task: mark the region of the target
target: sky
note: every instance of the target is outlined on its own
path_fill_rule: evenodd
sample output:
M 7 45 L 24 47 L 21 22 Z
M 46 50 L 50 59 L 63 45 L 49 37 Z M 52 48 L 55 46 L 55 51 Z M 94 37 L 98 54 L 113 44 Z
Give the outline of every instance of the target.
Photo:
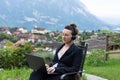
M 91 13 L 95 15 L 102 20 L 103 20 L 108 23 L 113 24 L 120 24 L 120 0 L 80 0 L 88 9 Z

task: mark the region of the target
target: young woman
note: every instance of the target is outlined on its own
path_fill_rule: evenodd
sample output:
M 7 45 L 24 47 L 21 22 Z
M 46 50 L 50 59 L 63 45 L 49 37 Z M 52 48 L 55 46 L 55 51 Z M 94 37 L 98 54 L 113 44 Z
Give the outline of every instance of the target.
M 74 72 L 79 71 L 80 65 L 82 58 L 82 50 L 81 50 L 74 44 L 74 40 L 75 40 L 78 33 L 78 30 L 76 24 L 72 24 L 65 26 L 62 33 L 62 38 L 63 44 L 59 47 L 58 48 L 56 51 L 54 58 L 50 64 L 49 65 L 47 64 L 45 65 L 48 73 L 58 73 L 56 74 L 51 74 L 43 73 L 45 72 L 41 69 L 38 70 L 31 73 L 30 78 L 30 80 L 60 80 L 60 76 L 65 73 L 72 72 Z

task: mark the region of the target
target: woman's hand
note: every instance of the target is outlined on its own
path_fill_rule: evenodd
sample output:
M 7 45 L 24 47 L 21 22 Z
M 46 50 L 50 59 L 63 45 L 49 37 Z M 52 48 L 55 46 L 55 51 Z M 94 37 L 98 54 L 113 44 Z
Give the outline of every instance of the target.
M 45 64 L 46 68 L 48 73 L 53 73 L 55 71 L 55 67 L 49 67 L 49 65 L 47 64 Z
M 53 73 L 55 71 L 55 67 L 50 67 L 48 68 L 47 69 L 48 74 L 49 73 Z
M 47 64 L 45 64 L 47 70 L 49 67 L 49 65 Z

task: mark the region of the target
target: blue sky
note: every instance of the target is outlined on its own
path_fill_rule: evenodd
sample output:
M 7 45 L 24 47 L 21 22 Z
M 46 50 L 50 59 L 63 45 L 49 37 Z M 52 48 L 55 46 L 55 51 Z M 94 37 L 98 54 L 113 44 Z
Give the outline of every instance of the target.
M 120 24 L 120 0 L 81 0 L 79 1 L 83 2 L 90 12 L 98 17 L 103 20 L 109 23 L 114 24 Z

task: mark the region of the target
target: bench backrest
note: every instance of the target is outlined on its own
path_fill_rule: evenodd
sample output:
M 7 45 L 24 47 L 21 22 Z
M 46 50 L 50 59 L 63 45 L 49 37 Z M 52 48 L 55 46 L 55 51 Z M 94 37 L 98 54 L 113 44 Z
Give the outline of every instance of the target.
M 78 47 L 81 48 L 83 51 L 82 55 L 83 54 L 81 65 L 80 68 L 80 71 L 82 71 L 80 74 L 81 77 L 82 75 L 83 69 L 86 56 L 87 52 L 88 44 L 85 44 Z

